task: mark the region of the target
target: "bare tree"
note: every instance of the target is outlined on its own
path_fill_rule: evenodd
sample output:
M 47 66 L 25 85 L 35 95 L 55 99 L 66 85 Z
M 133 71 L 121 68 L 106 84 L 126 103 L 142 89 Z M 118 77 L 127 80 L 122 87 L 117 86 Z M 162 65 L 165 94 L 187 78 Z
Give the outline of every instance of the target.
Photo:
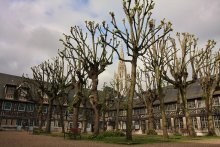
M 90 21 L 86 21 L 86 26 L 87 32 L 83 32 L 83 30 L 78 26 L 71 27 L 71 35 L 63 35 L 65 36 L 65 40 L 61 40 L 66 48 L 70 50 L 73 54 L 77 54 L 78 60 L 80 60 L 83 68 L 86 72 L 88 74 L 88 78 L 91 79 L 92 83 L 91 90 L 91 95 L 89 96 L 90 100 L 94 113 L 94 135 L 98 135 L 99 133 L 99 126 L 100 110 L 101 106 L 99 100 L 97 88 L 98 84 L 98 77 L 105 69 L 108 65 L 112 64 L 113 56 L 113 49 L 109 54 L 107 51 L 107 45 L 101 42 L 104 41 L 108 42 L 107 39 L 108 34 L 107 30 L 104 34 L 100 34 L 100 31 L 103 30 L 99 25 L 94 22 Z M 119 45 L 113 40 L 113 46 L 116 47 Z
M 121 107 L 121 105 L 123 102 L 124 101 L 125 103 L 125 98 L 128 94 L 128 87 L 130 86 L 126 85 L 123 86 L 123 81 L 120 81 L 118 76 L 115 76 L 115 79 L 111 82 L 111 86 L 112 86 L 114 90 L 113 89 L 114 102 L 113 102 L 115 106 L 116 110 L 115 121 L 115 130 L 118 131 L 119 129 L 119 115 L 120 109 L 125 109 Z M 127 80 L 129 80 L 128 78 Z
M 132 140 L 132 118 L 133 100 L 135 89 L 136 79 L 136 75 L 137 61 L 139 56 L 143 56 L 150 47 L 162 37 L 169 33 L 172 29 L 171 28 L 171 23 L 165 23 L 163 19 L 160 25 L 156 26 L 153 19 L 151 19 L 152 11 L 154 7 L 155 3 L 151 0 L 123 0 L 123 9 L 127 20 L 123 19 L 123 26 L 121 29 L 117 22 L 115 16 L 113 12 L 110 13 L 112 19 L 111 23 L 113 27 L 111 31 L 105 23 L 103 23 L 105 30 L 109 32 L 119 39 L 125 44 L 127 51 L 128 56 L 132 59 L 123 59 L 120 55 L 117 48 L 116 48 L 110 43 L 103 41 L 106 44 L 110 46 L 115 50 L 118 55 L 120 60 L 131 63 L 131 80 L 130 93 L 128 99 L 127 112 L 127 116 L 126 139 L 128 140 Z M 158 40 L 153 40 L 154 35 L 159 35 Z M 161 33 L 160 30 L 164 30 Z
M 73 75 L 72 78 L 74 90 L 74 95 L 72 99 L 72 104 L 71 104 L 73 108 L 73 119 L 72 117 L 73 123 L 73 128 L 78 128 L 79 109 L 79 108 L 84 96 L 83 95 L 83 87 L 85 86 L 87 78 L 87 75 L 83 67 L 82 66 L 81 60 L 77 60 L 80 59 L 80 56 L 79 56 L 70 50 L 69 51 L 66 47 L 65 49 L 59 52 L 59 55 L 67 60 L 68 63 L 71 68 L 74 69 L 74 70 L 72 74 Z
M 164 100 L 165 96 L 164 89 L 164 83 L 165 83 L 162 75 L 164 70 L 167 70 L 164 68 L 167 68 L 167 64 L 171 61 L 170 57 L 166 56 L 168 57 L 166 59 L 165 53 L 166 51 L 169 52 L 169 48 L 167 46 L 167 38 L 164 37 L 160 39 L 154 44 L 152 46 L 146 53 L 146 55 L 142 60 L 145 69 L 147 69 L 148 70 L 144 72 L 148 72 L 150 71 L 152 79 L 157 97 L 160 102 L 160 107 L 162 119 L 162 124 L 163 136 L 164 138 L 168 138 L 167 125 L 166 120 L 165 107 Z
M 39 88 L 43 86 L 40 86 L 41 82 L 37 82 L 32 79 L 27 76 L 29 75 L 23 75 L 23 80 L 22 84 L 24 84 L 26 88 L 27 86 L 29 90 L 29 95 L 30 99 L 35 100 L 33 101 L 37 102 L 37 107 L 36 107 L 38 122 L 39 120 L 39 129 L 41 130 L 45 121 L 46 120 L 44 115 L 42 111 L 43 107 L 43 102 L 44 96 L 43 98 L 42 92 L 44 89 Z M 44 84 L 43 82 L 42 84 Z
M 46 61 L 39 65 L 31 68 L 33 73 L 33 80 L 37 82 L 38 83 L 43 95 L 46 94 L 48 97 L 48 102 L 49 104 L 47 117 L 46 132 L 49 133 L 51 132 L 51 127 L 52 109 L 53 105 L 55 100 L 56 100 L 64 95 L 65 91 L 65 89 L 70 87 L 72 84 L 71 78 L 68 77 L 72 74 L 72 69 L 67 67 L 65 70 L 64 58 L 59 59 L 58 57 L 56 58 L 54 58 L 53 62 Z M 64 132 L 64 125 L 62 128 Z
M 215 46 L 216 42 L 213 40 L 208 40 L 205 51 L 206 51 L 204 57 L 205 55 L 204 61 L 203 59 L 203 64 L 200 70 L 199 71 L 199 77 L 200 77 L 199 81 L 201 86 L 203 90 L 203 96 L 205 100 L 207 114 L 208 120 L 208 135 L 212 135 L 210 136 L 216 135 L 214 128 L 214 124 L 212 114 L 213 99 L 213 95 L 219 85 L 220 77 L 220 56 L 219 52 L 215 53 L 214 55 L 213 50 L 213 49 Z
M 180 95 L 182 106 L 183 111 L 186 118 L 186 123 L 188 132 L 190 136 L 194 136 L 196 135 L 193 127 L 192 122 L 188 108 L 186 92 L 187 87 L 196 81 L 198 77 L 198 73 L 204 59 L 204 57 L 202 53 L 197 47 L 197 39 L 192 35 L 188 33 L 177 33 L 177 35 L 178 41 L 180 45 L 180 49 L 178 49 L 178 45 L 176 43 L 175 39 L 171 38 L 169 39 L 171 43 L 171 50 L 169 50 L 169 53 L 166 49 L 166 56 L 167 58 L 171 56 L 172 60 L 168 62 L 167 61 L 168 69 L 169 70 L 164 70 L 163 74 L 163 78 L 168 82 L 172 84 L 177 89 L 178 89 Z M 166 72 L 169 71 L 171 77 L 167 76 L 170 75 Z M 190 76 L 189 78 L 191 70 L 192 71 L 191 78 Z
M 150 76 L 149 72 L 148 72 L 145 70 L 139 70 L 137 75 L 137 81 L 138 91 L 137 95 L 143 102 L 147 110 L 146 112 L 146 116 L 148 116 L 148 124 L 146 124 L 149 132 L 154 130 L 154 121 L 153 108 L 153 104 L 155 100 L 157 100 L 158 95 L 157 95 L 155 90 L 156 90 L 155 80 L 154 77 Z M 143 85 L 145 84 L 145 90 L 143 86 Z M 148 133 L 147 131 L 146 133 Z
M 106 83 L 104 83 L 102 91 L 101 90 L 100 95 L 101 99 L 100 100 L 102 105 L 101 109 L 102 117 L 103 131 L 106 131 L 107 130 L 106 117 L 106 113 L 108 113 L 110 108 L 115 104 L 113 103 L 112 102 L 112 101 L 114 97 L 114 90 L 113 88 L 106 85 Z

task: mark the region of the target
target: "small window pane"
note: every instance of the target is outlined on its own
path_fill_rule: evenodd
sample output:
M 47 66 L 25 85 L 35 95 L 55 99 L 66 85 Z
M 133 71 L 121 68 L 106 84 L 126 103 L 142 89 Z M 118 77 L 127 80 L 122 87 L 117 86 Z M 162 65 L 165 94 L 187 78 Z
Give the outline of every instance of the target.
M 25 111 L 25 104 L 21 103 L 20 102 L 18 109 L 20 111 Z

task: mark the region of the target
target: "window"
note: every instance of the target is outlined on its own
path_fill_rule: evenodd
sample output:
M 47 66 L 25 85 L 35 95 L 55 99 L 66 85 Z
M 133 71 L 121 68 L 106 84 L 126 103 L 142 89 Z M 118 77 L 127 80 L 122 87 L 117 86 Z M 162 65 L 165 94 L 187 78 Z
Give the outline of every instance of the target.
M 156 111 L 158 111 L 160 110 L 160 106 L 158 105 L 156 106 L 154 106 L 153 109 L 154 113 Z
M 14 86 L 9 86 L 11 87 L 7 86 L 6 97 L 7 98 L 13 99 L 14 97 L 14 95 L 16 87 Z
M 34 126 L 34 122 L 35 121 L 31 120 L 30 119 L 29 126 Z
M 122 129 L 125 130 L 126 130 L 126 122 L 122 122 Z
M 26 109 L 28 112 L 33 112 L 34 110 L 34 104 L 27 104 Z
M 155 119 L 154 122 L 154 126 L 156 130 L 159 130 L 161 127 L 160 123 L 160 119 Z
M 43 113 L 47 113 L 47 106 L 43 106 L 42 111 Z
M 220 128 L 220 116 L 214 116 L 214 122 L 215 128 Z
M 213 105 L 219 106 L 217 105 L 219 105 L 219 97 L 215 97 L 214 99 L 213 97 Z
M 166 122 L 167 129 L 171 129 L 171 120 L 172 119 L 168 118 L 167 117 Z
M 135 130 L 139 130 L 140 128 L 139 122 L 137 120 L 136 122 L 135 120 L 134 125 Z
M 194 129 L 198 129 L 197 118 L 196 117 L 192 117 L 192 121 Z
M 205 116 L 201 116 L 203 117 L 200 117 L 201 124 L 201 128 L 204 129 L 206 129 L 208 125 L 207 117 Z
M 175 110 L 176 110 L 176 104 L 169 104 L 166 106 L 166 110 L 170 111 Z
M 145 108 L 141 108 L 143 109 L 140 109 L 140 114 L 145 114 L 146 112 L 145 113 Z
M 195 101 L 189 101 L 188 104 L 188 108 L 193 109 L 191 108 L 195 108 Z
M 204 108 L 205 106 L 205 101 L 203 100 L 198 100 L 198 108 Z
M 181 129 L 183 128 L 183 118 L 181 117 L 177 119 L 176 122 L 177 127 Z
M 133 115 L 139 115 L 139 109 L 134 109 L 133 111 Z
M 11 110 L 12 105 L 11 102 L 4 102 L 4 110 Z
M 24 103 L 20 103 L 18 107 L 18 111 L 25 111 L 25 104 Z
M 19 118 L 17 121 L 17 126 L 21 126 L 22 124 L 22 122 Z

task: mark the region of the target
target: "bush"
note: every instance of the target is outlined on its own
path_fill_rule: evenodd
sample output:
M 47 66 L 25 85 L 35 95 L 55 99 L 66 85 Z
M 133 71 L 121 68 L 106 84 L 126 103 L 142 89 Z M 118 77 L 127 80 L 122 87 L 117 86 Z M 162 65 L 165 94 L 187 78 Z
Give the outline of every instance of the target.
M 154 130 L 151 129 L 147 131 L 147 135 L 157 135 L 157 132 Z
M 46 132 L 42 129 L 36 128 L 33 129 L 33 134 L 37 135 L 45 133 Z
M 121 137 L 126 135 L 121 131 L 106 131 L 104 132 L 103 132 L 98 135 L 92 135 L 88 136 L 88 139 L 94 140 L 92 139 L 101 140 L 106 137 Z

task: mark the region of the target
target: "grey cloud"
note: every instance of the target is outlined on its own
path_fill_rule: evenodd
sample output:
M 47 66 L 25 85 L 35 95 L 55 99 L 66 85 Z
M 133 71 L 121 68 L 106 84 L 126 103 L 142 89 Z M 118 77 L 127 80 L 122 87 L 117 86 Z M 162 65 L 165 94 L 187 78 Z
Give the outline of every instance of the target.
M 0 11 L 0 72 L 15 74 L 30 73 L 30 67 L 38 64 L 57 55 L 57 49 L 62 48 L 62 44 L 58 40 L 63 37 L 62 33 L 69 34 L 70 27 L 74 25 L 84 25 L 84 20 L 92 20 L 99 21 L 106 20 L 110 21 L 109 11 L 114 11 L 118 20 L 123 19 L 122 0 L 86 0 L 86 5 L 81 5 L 78 9 L 74 8 L 80 2 L 77 0 L 55 0 L 51 1 L 39 0 L 35 0 L 30 3 L 26 3 L 26 1 L 21 1 L 17 4 L 7 0 L 1 0 Z M 220 0 L 214 0 L 210 1 L 206 0 L 155 0 L 156 5 L 154 11 L 154 16 L 158 21 L 165 18 L 173 23 L 174 27 L 174 31 L 183 32 L 189 32 L 193 33 L 200 38 L 201 44 L 205 44 L 204 42 L 208 39 L 214 39 L 220 43 L 220 19 L 217 18 L 220 13 Z M 108 81 L 113 78 L 113 73 L 117 64 L 117 60 L 113 65 L 108 67 L 106 72 L 101 76 L 100 85 L 104 82 L 104 79 Z M 81 0 L 80 3 L 83 4 L 85 0 Z
M 54 55 L 55 52 L 56 54 L 57 49 L 61 46 L 61 42 L 60 44 L 59 40 L 61 36 L 61 34 L 60 33 L 55 31 L 56 30 L 51 30 L 47 28 L 43 27 L 38 27 L 34 29 L 30 32 L 30 37 L 27 41 L 29 49 L 30 48 L 34 48 L 41 51 L 44 51 L 50 54 L 50 55 Z

